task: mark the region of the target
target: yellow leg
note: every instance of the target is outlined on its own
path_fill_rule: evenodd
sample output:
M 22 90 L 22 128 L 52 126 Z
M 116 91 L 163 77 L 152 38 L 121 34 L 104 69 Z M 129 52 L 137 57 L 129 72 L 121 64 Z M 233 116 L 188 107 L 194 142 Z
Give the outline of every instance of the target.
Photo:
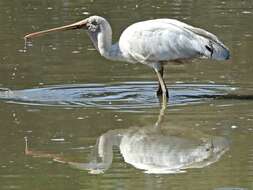
M 166 87 L 166 85 L 163 79 L 163 67 L 161 67 L 161 69 L 154 68 L 155 71 L 158 77 L 159 85 L 159 87 L 157 93 L 158 96 L 162 95 L 164 99 L 165 97 L 167 100 L 168 96 L 168 91 Z
M 161 106 L 160 111 L 157 122 L 155 123 L 155 127 L 160 127 L 165 114 L 165 113 L 167 106 L 167 97 L 164 98 L 163 96 L 161 100 L 160 99 L 161 103 L 160 101 Z

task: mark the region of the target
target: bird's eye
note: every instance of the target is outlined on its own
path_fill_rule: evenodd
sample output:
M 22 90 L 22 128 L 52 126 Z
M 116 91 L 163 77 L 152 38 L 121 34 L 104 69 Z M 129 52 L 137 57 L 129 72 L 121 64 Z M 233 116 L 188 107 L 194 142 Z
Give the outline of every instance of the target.
M 88 30 L 91 32 L 95 32 L 99 30 L 99 23 L 98 25 L 97 21 L 93 20 L 89 22 L 87 26 L 88 26 Z
M 98 25 L 97 21 L 92 21 L 91 24 L 97 26 Z

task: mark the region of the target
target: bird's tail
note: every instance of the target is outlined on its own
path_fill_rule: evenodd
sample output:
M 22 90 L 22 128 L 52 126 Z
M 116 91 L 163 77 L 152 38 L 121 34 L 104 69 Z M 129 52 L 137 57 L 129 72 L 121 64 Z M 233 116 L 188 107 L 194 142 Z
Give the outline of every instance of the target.
M 208 57 L 209 59 L 220 60 L 226 60 L 230 58 L 230 54 L 229 50 L 224 44 L 219 41 L 216 41 L 208 40 L 206 44 L 205 42 L 204 49 L 204 56 Z
M 208 59 L 222 60 L 226 60 L 230 58 L 230 53 L 228 48 L 213 34 L 200 28 L 193 27 L 189 26 L 186 26 L 187 29 L 196 34 L 200 37 L 202 42 L 202 46 L 200 50 L 201 54 L 205 57 L 210 58 Z

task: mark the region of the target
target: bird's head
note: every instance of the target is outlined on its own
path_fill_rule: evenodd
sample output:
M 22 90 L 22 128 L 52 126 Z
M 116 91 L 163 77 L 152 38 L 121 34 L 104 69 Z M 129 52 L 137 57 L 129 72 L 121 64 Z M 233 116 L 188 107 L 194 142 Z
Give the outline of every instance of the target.
M 41 31 L 28 34 L 23 38 L 28 39 L 36 37 L 53 32 L 60 31 L 72 30 L 77 29 L 84 29 L 91 33 L 98 33 L 100 30 L 102 25 L 107 22 L 103 17 L 97 16 L 91 16 L 83 20 L 76 22 L 75 23 L 63 26 L 50 29 Z

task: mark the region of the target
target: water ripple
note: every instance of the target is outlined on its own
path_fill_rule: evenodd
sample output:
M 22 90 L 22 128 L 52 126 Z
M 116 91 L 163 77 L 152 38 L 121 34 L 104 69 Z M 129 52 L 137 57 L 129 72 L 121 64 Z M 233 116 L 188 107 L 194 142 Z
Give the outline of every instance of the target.
M 0 100 L 9 103 L 22 104 L 29 105 L 50 106 L 77 107 L 98 107 L 108 109 L 132 109 L 151 108 L 159 106 L 159 100 L 156 96 L 156 92 L 157 84 L 152 82 L 123 82 L 125 83 L 111 84 L 82 84 L 64 85 L 50 86 L 39 88 L 16 90 L 2 89 L 0 92 Z M 169 105 L 181 105 L 204 102 L 208 99 L 213 98 L 227 94 L 235 89 L 226 85 L 204 84 L 178 84 L 169 86 Z

